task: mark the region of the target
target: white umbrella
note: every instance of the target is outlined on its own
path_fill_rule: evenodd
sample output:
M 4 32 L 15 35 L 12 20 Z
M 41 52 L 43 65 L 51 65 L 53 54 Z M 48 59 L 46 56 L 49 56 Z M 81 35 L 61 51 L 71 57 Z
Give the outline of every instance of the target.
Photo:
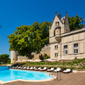
M 28 60 L 22 60 L 24 62 Z
M 73 59 L 61 58 L 59 59 L 58 60 L 58 61 L 63 60 L 71 60 Z
M 33 62 L 35 60 L 28 60 L 29 62 Z
M 35 62 L 41 62 L 43 60 L 37 59 L 35 60 L 33 61 Z
M 43 60 L 46 61 L 55 61 L 55 60 L 48 58 L 50 59 Z

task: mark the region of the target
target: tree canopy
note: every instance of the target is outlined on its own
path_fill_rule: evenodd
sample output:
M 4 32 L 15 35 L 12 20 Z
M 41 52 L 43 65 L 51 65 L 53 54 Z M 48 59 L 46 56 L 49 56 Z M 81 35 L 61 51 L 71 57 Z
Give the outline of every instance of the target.
M 5 64 L 11 61 L 10 60 L 10 59 L 8 54 L 1 54 L 0 57 L 0 63 L 5 63 Z
M 70 29 L 71 31 L 74 30 L 81 28 L 85 26 L 82 22 L 81 24 L 82 20 L 82 17 L 78 18 L 80 17 L 77 15 L 74 17 L 70 17 L 72 18 L 68 17 L 69 21 Z
M 10 48 L 9 49 L 10 51 L 13 50 L 17 51 L 19 54 L 20 55 L 25 55 L 29 57 L 30 57 L 32 52 L 34 52 L 39 53 L 41 49 L 44 45 L 49 43 L 49 25 L 52 23 L 45 21 L 47 22 L 43 22 L 41 23 L 35 22 L 31 25 L 27 26 L 23 25 L 21 27 L 17 27 L 16 30 L 17 31 L 13 31 L 15 32 L 9 36 L 8 35 L 9 41 L 8 41 L 10 44 Z

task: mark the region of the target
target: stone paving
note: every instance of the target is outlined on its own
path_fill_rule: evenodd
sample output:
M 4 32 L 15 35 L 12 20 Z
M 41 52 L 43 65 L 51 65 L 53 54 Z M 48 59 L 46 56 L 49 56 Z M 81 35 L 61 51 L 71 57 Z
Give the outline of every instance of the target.
M 5 85 L 85 85 L 85 73 L 71 73 L 67 74 L 61 73 L 61 80 L 56 81 L 58 80 L 56 79 L 51 81 L 43 82 L 29 82 L 19 81 L 2 84 Z M 56 75 L 55 73 L 54 75 Z M 2 85 L 1 83 L 0 85 Z

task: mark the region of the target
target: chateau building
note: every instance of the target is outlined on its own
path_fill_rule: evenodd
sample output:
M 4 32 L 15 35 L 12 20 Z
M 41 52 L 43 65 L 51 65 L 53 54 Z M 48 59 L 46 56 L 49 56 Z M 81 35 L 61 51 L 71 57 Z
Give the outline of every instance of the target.
M 51 26 L 49 30 L 49 44 L 51 45 L 46 46 L 43 48 L 42 49 L 40 53 L 41 54 L 38 54 L 34 53 L 34 60 L 37 59 L 39 59 L 39 55 L 42 54 L 42 55 L 46 54 L 50 56 L 51 59 L 55 59 L 56 60 L 64 58 L 68 59 L 81 58 L 85 58 L 85 28 L 77 29 L 79 30 L 70 31 L 70 28 L 68 20 L 68 15 L 66 12 L 66 16 L 61 18 L 61 16 L 60 12 L 58 16 L 56 12 L 55 18 L 54 18 Z M 12 52 L 11 50 L 11 63 L 14 63 L 18 60 L 22 61 L 23 60 L 27 60 L 29 59 L 25 56 L 19 56 L 18 53 L 13 50 Z
M 73 59 L 76 57 L 77 58 L 85 58 L 85 28 L 77 29 L 79 30 L 70 31 L 70 28 L 68 20 L 68 15 L 66 12 L 66 16 L 61 18 L 61 16 L 60 12 L 58 16 L 56 12 L 55 18 L 54 18 L 51 26 L 49 32 L 49 37 L 50 51 L 50 55 L 51 59 L 58 59 L 62 58 Z

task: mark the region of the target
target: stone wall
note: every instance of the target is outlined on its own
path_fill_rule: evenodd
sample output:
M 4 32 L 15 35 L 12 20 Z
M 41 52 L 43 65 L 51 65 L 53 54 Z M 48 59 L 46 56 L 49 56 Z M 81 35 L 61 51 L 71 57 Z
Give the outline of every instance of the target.
M 62 57 L 67 58 L 71 58 L 72 59 L 76 57 L 79 58 L 85 58 L 85 32 L 81 32 L 83 33 L 79 33 L 65 37 L 62 38 Z M 74 44 L 75 44 L 78 43 L 78 53 L 76 55 L 74 52 Z M 65 55 L 64 52 L 64 48 L 63 50 L 64 45 L 68 45 L 68 54 Z
M 25 56 L 17 56 L 18 60 L 22 61 L 23 60 L 27 60 L 29 59 Z
M 33 60 L 38 59 L 39 59 L 39 55 L 43 54 L 41 55 L 48 54 L 46 55 L 50 56 L 50 45 L 48 44 L 49 45 L 45 45 L 41 50 L 39 54 L 33 53 L 31 54 L 35 56 L 34 57 Z M 25 56 L 17 56 L 19 61 L 20 59 L 22 61 L 23 60 L 27 60 L 29 59 Z

